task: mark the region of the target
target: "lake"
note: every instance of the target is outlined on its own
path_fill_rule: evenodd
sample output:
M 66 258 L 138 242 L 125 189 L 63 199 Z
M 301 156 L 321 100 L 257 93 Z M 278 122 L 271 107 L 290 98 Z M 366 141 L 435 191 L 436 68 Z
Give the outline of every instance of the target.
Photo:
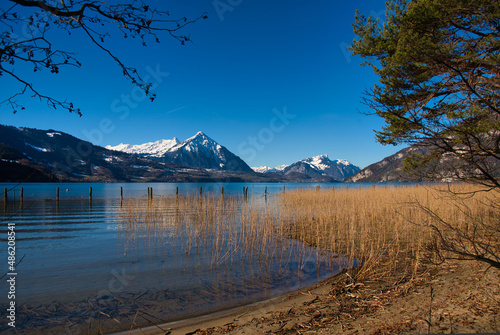
M 16 329 L 20 333 L 61 334 L 87 334 L 89 329 L 109 332 L 163 323 L 218 311 L 257 302 L 312 285 L 337 273 L 349 265 L 340 257 L 307 246 L 296 240 L 274 238 L 272 232 L 266 233 L 265 241 L 244 242 L 243 236 L 259 229 L 258 222 L 248 229 L 245 218 L 251 210 L 264 213 L 277 194 L 299 188 L 326 188 L 355 187 L 349 184 L 329 184 L 157 183 L 93 183 L 33 183 L 19 184 L 3 183 L 0 189 L 8 189 L 8 202 L 4 203 L 1 218 L 4 226 L 0 256 L 3 261 L 0 307 L 4 312 L 14 300 Z M 15 245 L 15 267 L 9 271 L 7 246 Z M 15 297 L 7 297 L 12 287 L 6 280 L 15 277 Z M 14 333 L 7 323 L 4 318 L 0 330 Z M 148 187 L 153 189 L 153 200 L 148 200 Z M 15 240 L 8 238 L 8 231 L 15 231 Z M 59 187 L 59 201 L 56 201 L 56 187 Z M 243 190 L 247 188 L 248 198 L 243 198 Z M 177 192 L 184 205 L 175 200 Z M 22 186 L 24 202 L 19 201 Z M 92 186 L 92 201 L 88 196 Z M 200 186 L 204 195 L 199 198 Z

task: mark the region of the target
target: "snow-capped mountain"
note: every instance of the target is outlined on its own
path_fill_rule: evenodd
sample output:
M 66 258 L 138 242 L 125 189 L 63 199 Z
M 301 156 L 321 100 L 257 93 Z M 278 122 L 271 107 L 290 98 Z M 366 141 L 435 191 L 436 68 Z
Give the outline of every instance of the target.
M 146 157 L 151 157 L 166 163 L 171 163 L 193 167 L 209 169 L 248 172 L 254 172 L 249 166 L 237 156 L 200 131 L 190 138 L 180 143 L 175 137 L 171 140 L 161 140 L 154 142 L 150 142 L 138 145 L 121 144 L 116 146 L 106 146 L 107 149 L 121 151 Z
M 343 159 L 330 160 L 327 155 L 320 155 L 318 156 L 310 157 L 289 165 L 283 165 L 273 168 L 265 166 L 252 168 L 255 172 L 266 173 L 277 172 L 285 175 L 298 174 L 306 175 L 312 178 L 319 178 L 323 176 L 327 176 L 332 178 L 335 180 L 340 181 L 360 171 L 360 168 Z
M 265 173 L 278 172 L 282 172 L 285 168 L 289 166 L 289 165 L 284 164 L 286 165 L 281 165 L 273 168 L 266 166 L 255 167 L 251 167 L 252 170 L 258 173 Z
M 254 171 L 240 158 L 232 153 L 228 150 L 200 131 L 190 138 L 178 144 L 171 148 L 163 155 L 162 160 L 166 162 L 208 169 L 248 172 Z
M 354 174 L 358 173 L 361 169 L 346 160 L 340 159 L 330 160 L 327 155 L 320 155 L 318 156 L 312 157 L 302 160 L 302 162 L 309 164 L 324 175 L 326 175 L 340 181 Z
M 209 162 L 235 169 L 233 171 L 218 169 L 205 169 L 191 166 L 187 167 L 169 163 L 167 159 L 156 157 L 147 156 L 143 154 L 134 154 L 113 150 L 109 150 L 60 131 L 5 126 L 0 124 L 0 182 L 7 182 L 147 182 L 208 182 L 212 181 L 251 182 L 279 182 L 285 179 L 272 176 L 257 175 L 253 171 L 241 172 L 251 169 L 236 156 L 232 157 L 229 151 L 201 133 L 179 144 L 172 153 L 184 157 L 183 162 L 188 161 L 183 151 L 187 149 L 198 154 L 191 157 L 194 161 Z M 218 155 L 212 154 L 212 161 L 208 158 L 211 150 L 217 151 Z M 213 162 L 219 157 L 220 161 Z
M 125 152 L 131 154 L 135 154 L 153 157 L 161 157 L 172 148 L 181 143 L 175 136 L 172 140 L 164 139 L 153 142 L 150 142 L 138 145 L 125 144 L 121 143 L 115 146 L 107 145 L 105 148 L 109 150 L 120 151 Z
M 274 168 L 273 168 L 266 166 L 262 166 L 258 167 L 251 167 L 251 168 L 254 172 L 261 173 L 276 172 L 278 171 Z
M 328 182 L 337 180 L 323 173 L 327 170 L 328 161 L 320 156 L 309 158 L 291 165 L 286 165 L 264 170 L 277 171 L 273 173 L 257 174 L 243 161 L 224 147 L 201 132 L 179 144 L 177 139 L 158 141 L 136 146 L 122 145 L 109 150 L 60 131 L 31 129 L 0 125 L 0 181 L 16 182 L 21 181 L 77 181 L 122 182 L 149 181 L 176 182 L 193 181 L 274 182 Z M 117 151 L 117 148 L 134 153 Z M 161 152 L 166 152 L 159 157 Z

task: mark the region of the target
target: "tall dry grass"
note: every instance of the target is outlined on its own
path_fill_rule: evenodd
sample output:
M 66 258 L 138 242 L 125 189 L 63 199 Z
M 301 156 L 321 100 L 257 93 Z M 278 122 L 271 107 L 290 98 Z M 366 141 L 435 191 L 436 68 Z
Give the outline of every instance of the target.
M 361 260 L 363 264 L 358 275 L 366 278 L 400 280 L 414 278 L 427 269 L 426 265 L 443 259 L 444 245 L 437 233 L 439 231 L 449 243 L 455 246 L 462 244 L 464 249 L 474 252 L 481 242 L 490 254 L 499 255 L 499 231 L 500 218 L 498 208 L 498 193 L 480 191 L 477 187 L 466 185 L 436 185 L 416 186 L 380 187 L 315 191 L 310 190 L 287 192 L 281 195 L 279 201 L 280 211 L 278 216 L 290 223 L 290 236 L 327 250 Z M 471 260 L 475 257 L 460 256 Z M 447 254 L 448 258 L 458 256 Z
M 358 277 L 399 281 L 416 277 L 426 271 L 427 265 L 443 259 L 443 243 L 439 240 L 436 228 L 454 245 L 461 243 L 467 248 L 477 249 L 477 245 L 468 242 L 486 241 L 487 250 L 499 253 L 499 210 L 493 204 L 498 203 L 498 193 L 478 192 L 473 186 L 459 185 L 407 186 L 397 187 L 340 188 L 325 190 L 299 190 L 283 192 L 272 197 L 265 202 L 255 199 L 248 202 L 240 197 L 222 197 L 217 195 L 191 196 L 168 196 L 149 201 L 131 199 L 124 205 L 124 211 L 130 237 L 142 234 L 155 241 L 168 239 L 189 253 L 195 247 L 202 246 L 211 251 L 213 266 L 246 259 L 256 258 L 263 264 L 273 257 L 285 261 L 290 258 L 289 241 L 301 241 L 329 252 L 346 257 L 351 264 L 362 263 Z M 307 248 L 301 242 L 292 247 L 303 261 L 309 257 Z
M 234 250 L 237 243 L 237 236 L 234 223 L 237 219 L 239 204 L 237 198 L 206 195 L 201 197 L 192 195 L 186 196 L 165 196 L 157 197 L 153 200 L 135 199 L 127 199 L 122 207 L 122 213 L 124 220 L 124 231 L 127 237 L 127 244 L 137 243 L 139 236 L 147 238 L 141 240 L 146 241 L 148 248 L 153 243 L 159 247 L 166 243 L 173 243 L 175 248 L 179 248 L 187 254 L 191 253 L 193 248 L 206 246 L 209 241 L 213 262 L 217 263 L 229 256 L 225 254 L 228 250 Z
M 260 263 L 263 272 L 268 271 L 270 266 L 286 266 L 293 252 L 295 261 L 304 263 L 312 252 L 300 241 L 294 240 L 290 243 L 289 235 L 284 234 L 284 221 L 272 214 L 274 209 L 258 199 L 248 201 L 242 197 L 224 196 L 208 194 L 201 196 L 161 196 L 153 200 L 129 199 L 124 202 L 122 212 L 124 224 L 122 231 L 125 237 L 127 251 L 137 247 L 137 243 L 145 242 L 148 248 L 152 246 L 160 248 L 168 242 L 188 255 L 194 252 L 209 253 L 211 257 L 211 267 L 217 268 L 223 265 L 241 264 L 242 268 L 251 263 Z

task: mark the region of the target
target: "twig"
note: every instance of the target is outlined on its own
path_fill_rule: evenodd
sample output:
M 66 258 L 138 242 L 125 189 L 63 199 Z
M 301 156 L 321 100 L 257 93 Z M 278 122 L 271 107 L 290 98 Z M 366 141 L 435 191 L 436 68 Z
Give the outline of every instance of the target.
M 431 330 L 431 326 L 432 326 L 431 322 L 432 318 L 432 304 L 434 296 L 434 290 L 432 286 L 430 286 L 430 298 L 429 313 L 429 317 L 428 321 L 426 320 L 428 324 L 428 334 L 430 334 Z

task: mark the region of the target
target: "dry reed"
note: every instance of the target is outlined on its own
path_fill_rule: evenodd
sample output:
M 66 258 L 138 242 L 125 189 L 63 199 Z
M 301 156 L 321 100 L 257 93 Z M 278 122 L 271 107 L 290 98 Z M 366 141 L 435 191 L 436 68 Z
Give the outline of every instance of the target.
M 449 241 L 469 248 L 471 243 L 456 238 L 461 236 L 472 237 L 472 248 L 475 244 L 485 242 L 487 249 L 495 255 L 500 251 L 498 192 L 479 192 L 475 187 L 464 185 L 440 185 L 414 186 L 407 185 L 395 187 L 338 188 L 329 190 L 291 190 L 261 199 L 213 195 L 208 194 L 197 196 L 158 196 L 153 199 L 126 199 L 123 204 L 123 231 L 128 246 L 141 241 L 161 247 L 169 242 L 188 255 L 201 249 L 203 254 L 211 256 L 211 266 L 218 270 L 240 265 L 245 272 L 246 264 L 259 264 L 262 279 L 271 266 L 287 268 L 289 261 L 298 262 L 301 269 L 311 257 L 317 257 L 324 250 L 330 258 L 330 266 L 360 265 L 355 272 L 357 280 L 371 281 L 380 280 L 394 284 L 418 278 L 429 270 L 429 265 L 441 260 L 443 249 L 437 238 L 436 227 Z M 206 288 L 208 294 L 221 295 L 224 291 L 215 286 Z M 318 247 L 313 250 L 306 245 Z
M 212 266 L 218 266 L 224 263 L 256 258 L 261 262 L 268 265 L 268 260 L 274 257 L 285 263 L 290 259 L 290 249 L 284 246 L 291 241 L 301 241 L 337 255 L 348 257 L 350 264 L 363 263 L 357 276 L 373 279 L 388 279 L 396 281 L 414 278 L 425 271 L 429 262 L 436 261 L 441 255 L 436 240 L 436 226 L 453 241 L 454 233 L 475 229 L 475 241 L 487 236 L 490 249 L 499 251 L 498 234 L 499 210 L 491 204 L 497 203 L 498 193 L 479 192 L 471 186 L 463 185 L 438 185 L 430 186 L 407 185 L 395 187 L 339 188 L 330 190 L 299 190 L 283 192 L 266 202 L 250 200 L 250 204 L 240 197 L 222 197 L 213 195 L 195 196 L 169 196 L 150 201 L 131 200 L 124 206 L 128 225 L 128 233 L 146 234 L 150 237 L 173 240 L 188 253 L 195 247 L 202 246 L 208 247 L 212 254 Z M 297 243 L 294 247 L 303 263 L 309 256 L 310 251 L 304 244 Z M 480 218 L 481 225 L 472 227 L 471 219 Z
M 137 243 L 137 237 L 145 237 L 148 244 L 154 243 L 158 245 L 170 243 L 187 254 L 203 249 L 203 253 L 209 252 L 211 256 L 211 267 L 217 268 L 223 265 L 241 264 L 243 269 L 248 264 L 254 262 L 260 263 L 263 272 L 267 272 L 270 266 L 276 266 L 276 259 L 280 266 L 285 266 L 289 259 L 292 252 L 302 261 L 308 259 L 306 253 L 300 254 L 299 249 L 304 243 L 297 241 L 283 245 L 285 239 L 289 242 L 288 237 L 280 233 L 284 231 L 282 219 L 271 216 L 271 209 L 267 206 L 246 201 L 240 197 L 222 197 L 208 194 L 201 197 L 193 196 L 164 196 L 152 201 L 141 199 L 130 199 L 125 202 L 123 208 L 124 222 L 127 244 Z
M 476 187 L 465 185 L 440 185 L 414 186 L 407 185 L 398 187 L 379 187 L 314 191 L 310 190 L 287 192 L 280 195 L 280 219 L 290 222 L 290 236 L 307 242 L 320 248 L 361 260 L 363 264 L 358 275 L 367 279 L 388 279 L 397 281 L 413 278 L 427 269 L 426 264 L 435 262 L 438 258 L 442 257 L 443 245 L 437 241 L 437 230 L 453 245 L 463 244 L 466 250 L 476 250 L 480 240 L 493 255 L 499 255 L 499 228 L 498 193 L 480 191 Z

